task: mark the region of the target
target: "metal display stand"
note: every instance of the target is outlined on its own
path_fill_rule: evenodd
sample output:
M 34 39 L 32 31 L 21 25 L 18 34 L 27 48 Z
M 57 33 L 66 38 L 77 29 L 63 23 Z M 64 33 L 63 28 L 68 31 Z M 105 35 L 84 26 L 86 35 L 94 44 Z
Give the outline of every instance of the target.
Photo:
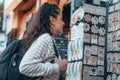
M 99 5 L 86 3 L 86 1 L 80 0 L 72 0 L 71 7 L 71 35 L 75 34 L 74 35 L 71 40 L 71 42 L 69 42 L 68 49 L 68 60 L 70 61 L 67 72 L 68 76 L 66 79 L 67 80 L 120 80 L 120 39 L 120 17 L 120 3 L 109 4 L 109 1 L 104 2 L 100 2 L 100 4 Z M 79 27 L 78 25 L 82 22 L 85 24 L 82 26 L 84 29 L 84 34 L 82 38 L 83 38 L 83 48 L 79 48 L 78 50 L 78 54 L 80 49 L 83 52 L 81 56 L 83 57 L 79 58 L 75 58 L 77 57 L 76 54 L 77 51 L 76 46 L 76 41 L 80 39 L 80 37 L 78 38 L 73 39 L 73 37 L 77 37 L 75 35 L 82 34 L 82 30 L 78 29 L 80 32 L 77 33 L 77 30 L 73 27 Z M 79 9 L 81 5 L 83 6 L 84 12 L 85 12 L 84 17 L 82 20 L 80 20 L 75 17 L 75 12 Z M 80 78 L 75 79 L 75 75 L 78 72 L 73 68 L 77 68 L 76 66 L 79 61 L 82 66 L 79 65 L 80 69 L 76 69 L 80 71 L 79 77 L 80 75 Z M 84 5 L 83 5 L 78 2 L 84 3 L 82 2 L 85 2 Z M 76 14 L 80 14 L 79 12 Z M 82 44 L 78 45 L 81 46 Z M 76 21 L 75 21 L 76 19 L 78 20 Z M 70 72 L 74 71 L 73 72 L 73 73 Z M 76 73 L 74 72 L 76 71 Z

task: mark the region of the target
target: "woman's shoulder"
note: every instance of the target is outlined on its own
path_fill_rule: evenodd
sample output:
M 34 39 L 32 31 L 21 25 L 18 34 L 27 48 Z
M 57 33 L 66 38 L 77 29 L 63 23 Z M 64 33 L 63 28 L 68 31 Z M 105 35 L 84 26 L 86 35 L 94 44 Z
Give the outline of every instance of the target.
M 42 41 L 43 42 L 48 41 L 52 41 L 52 37 L 49 33 L 45 33 L 41 35 L 40 35 L 37 40 L 38 41 Z

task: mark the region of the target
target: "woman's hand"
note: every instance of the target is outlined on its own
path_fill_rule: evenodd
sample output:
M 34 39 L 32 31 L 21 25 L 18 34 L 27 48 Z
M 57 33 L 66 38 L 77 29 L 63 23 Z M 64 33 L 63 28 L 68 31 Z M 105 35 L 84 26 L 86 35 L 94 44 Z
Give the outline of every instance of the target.
M 68 63 L 67 59 L 64 59 L 60 60 L 57 58 L 55 58 L 55 64 L 56 62 L 59 66 L 59 71 L 65 71 L 67 68 Z

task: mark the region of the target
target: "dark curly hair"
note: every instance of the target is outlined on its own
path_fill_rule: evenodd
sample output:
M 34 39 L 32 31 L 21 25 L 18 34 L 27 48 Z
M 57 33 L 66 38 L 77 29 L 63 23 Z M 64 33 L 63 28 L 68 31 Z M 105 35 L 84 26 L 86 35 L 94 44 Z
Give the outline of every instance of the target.
M 32 20 L 29 26 L 29 27 L 26 32 L 27 38 L 26 37 L 26 42 L 25 46 L 26 44 L 28 48 L 36 38 L 37 39 L 41 34 L 48 33 L 51 35 L 52 35 L 51 30 L 51 26 L 50 28 L 51 23 L 50 20 L 50 16 L 55 17 L 53 18 L 57 18 L 58 14 L 59 16 L 60 10 L 57 5 L 53 4 L 50 4 L 47 2 L 42 5 L 40 7 L 36 13 L 35 14 L 35 15 Z

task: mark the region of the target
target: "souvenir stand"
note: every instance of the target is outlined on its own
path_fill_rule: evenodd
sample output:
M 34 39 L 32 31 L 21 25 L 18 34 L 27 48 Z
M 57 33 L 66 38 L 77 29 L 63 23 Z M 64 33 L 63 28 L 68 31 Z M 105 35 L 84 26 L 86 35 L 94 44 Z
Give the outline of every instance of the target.
M 68 60 L 69 62 L 67 70 L 67 75 L 66 80 L 120 80 L 120 36 L 120 3 L 110 4 L 109 5 L 109 1 L 104 2 L 99 0 L 92 0 L 94 1 L 90 3 L 89 0 L 84 1 L 82 0 L 72 0 L 71 7 L 71 41 L 69 42 L 68 49 L 68 53 L 67 51 L 68 56 Z
M 105 80 L 120 80 L 120 2 L 112 4 L 109 4 L 108 22 L 108 26 L 107 41 L 107 79 Z

